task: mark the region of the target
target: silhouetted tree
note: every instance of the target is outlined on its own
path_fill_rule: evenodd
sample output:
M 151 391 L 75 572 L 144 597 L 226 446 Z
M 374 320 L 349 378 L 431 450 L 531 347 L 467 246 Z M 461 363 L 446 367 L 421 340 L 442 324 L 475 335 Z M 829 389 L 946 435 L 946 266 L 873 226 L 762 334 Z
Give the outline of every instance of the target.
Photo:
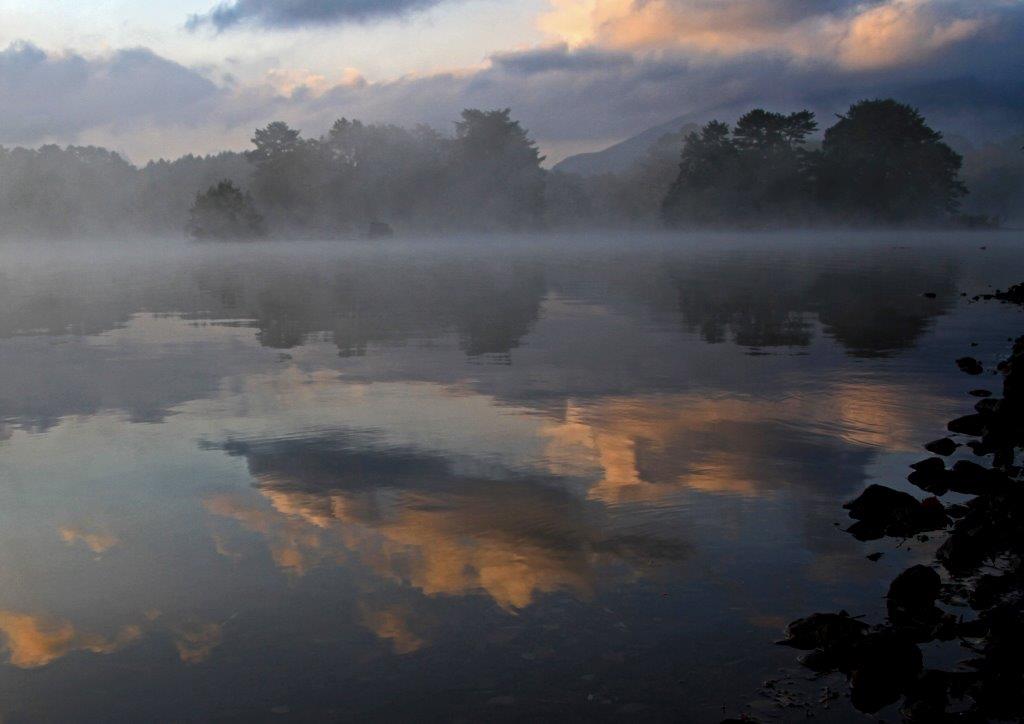
M 278 227 L 310 227 L 318 218 L 316 213 L 321 205 L 320 193 L 324 174 L 316 142 L 302 139 L 299 131 L 278 120 L 261 129 L 257 129 L 252 139 L 255 148 L 247 153 L 256 168 L 253 177 L 253 194 Z
M 190 217 L 187 227 L 187 232 L 192 238 L 201 239 L 234 240 L 255 238 L 264 235 L 263 219 L 257 211 L 249 194 L 244 193 L 229 180 L 224 180 L 212 186 L 206 191 L 197 194 L 190 211 Z
M 189 211 L 195 199 L 197 189 L 206 189 L 223 179 L 231 179 L 242 188 L 250 186 L 254 167 L 242 152 L 224 152 L 219 154 L 208 156 L 187 155 L 172 161 L 162 159 L 150 162 L 138 171 L 138 178 L 134 183 L 137 193 L 137 199 L 128 219 L 132 227 L 148 233 L 178 233 L 189 217 Z
M 959 176 L 963 158 L 943 142 L 942 134 L 930 128 L 916 109 L 891 99 L 859 101 L 826 132 L 823 144 L 820 188 L 821 196 L 840 217 L 890 223 L 942 219 L 957 209 L 966 189 Z
M 462 213 L 474 219 L 477 225 L 504 226 L 518 228 L 538 226 L 543 215 L 545 171 L 540 167 L 544 158 L 519 122 L 511 119 L 511 109 L 487 111 L 469 109 L 462 111 L 462 120 L 456 123 L 456 138 L 454 142 L 454 194 L 453 203 L 460 205 Z
M 642 225 L 662 219 L 672 225 L 795 225 L 824 220 L 884 223 L 936 222 L 949 217 L 966 191 L 959 177 L 961 159 L 915 110 L 891 100 L 859 102 L 828 131 L 821 151 L 810 148 L 817 125 L 810 111 L 785 114 L 756 109 L 742 116 L 733 127 L 717 122 L 663 136 L 627 170 L 590 176 L 545 171 L 536 145 L 509 110 L 465 110 L 450 136 L 425 126 L 410 128 L 340 118 L 323 137 L 308 139 L 280 120 L 255 131 L 251 151 L 153 161 L 139 169 L 111 151 L 92 147 L 0 148 L 0 234 L 62 237 L 128 233 L 177 233 L 188 222 L 196 191 L 226 178 L 250 190 L 270 229 L 278 234 L 365 235 L 373 221 L 403 229 L 434 231 Z M 1022 141 L 1016 140 L 968 151 L 967 178 L 980 191 L 965 212 L 1019 218 L 1024 184 Z
M 743 202 L 741 207 L 733 210 L 735 217 L 740 220 L 749 217 L 756 219 L 790 223 L 805 220 L 810 216 L 810 205 L 815 174 L 816 156 L 805 149 L 806 138 L 819 127 L 812 112 L 805 110 L 786 115 L 756 108 L 740 118 L 733 131 L 733 139 L 739 155 L 738 184 Z
M 692 132 L 685 137 L 677 178 L 670 187 L 662 205 L 664 220 L 672 226 L 689 222 L 701 224 L 723 221 L 738 200 L 738 170 L 739 154 L 728 124 L 713 120 L 698 131 Z
M 756 108 L 742 116 L 733 128 L 714 120 L 699 131 L 686 135 L 677 178 L 669 189 L 662 206 L 665 221 L 673 225 L 726 223 L 758 221 L 787 222 L 806 217 L 814 171 L 813 155 L 804 148 L 807 137 L 818 128 L 813 114 L 807 110 L 785 115 Z
M 398 221 L 407 223 L 430 218 L 446 173 L 449 141 L 428 126 L 418 126 L 411 130 L 392 125 L 365 125 L 359 121 L 342 118 L 337 121 L 321 141 L 321 149 L 328 167 L 326 198 L 335 219 L 344 224 L 354 222 L 363 225 L 375 221 Z

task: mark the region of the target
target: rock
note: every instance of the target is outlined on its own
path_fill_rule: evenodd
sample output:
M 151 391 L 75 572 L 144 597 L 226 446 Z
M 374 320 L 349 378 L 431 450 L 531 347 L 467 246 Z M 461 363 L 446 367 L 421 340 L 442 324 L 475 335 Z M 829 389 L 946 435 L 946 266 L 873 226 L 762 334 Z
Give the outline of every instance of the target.
M 852 659 L 852 668 L 850 672 L 851 690 L 851 702 L 859 711 L 873 713 L 898 700 L 901 694 L 914 683 L 922 667 L 922 656 L 919 648 L 908 638 L 892 631 L 884 630 L 866 636 L 858 645 Z
M 898 575 L 891 583 L 887 595 L 887 606 L 890 620 L 895 623 L 922 622 L 934 620 L 936 611 L 935 602 L 941 590 L 941 580 L 937 572 L 925 565 L 915 565 Z
M 938 457 L 931 457 L 911 464 L 909 467 L 918 472 L 932 473 L 943 472 L 946 470 L 944 461 Z
M 929 299 L 935 299 L 937 296 L 937 294 L 933 292 L 924 292 L 922 296 Z
M 882 558 L 884 554 L 883 552 L 874 552 L 866 556 L 867 559 L 873 562 L 876 562 Z
M 956 419 L 948 423 L 947 428 L 950 432 L 959 433 L 974 436 L 982 436 L 986 432 L 987 416 L 980 413 L 976 414 L 968 415 Z
M 990 554 L 993 542 L 991 532 L 984 526 L 970 526 L 958 525 L 936 552 L 936 557 L 945 568 L 951 572 L 959 575 L 968 573 L 982 564 Z
M 946 456 L 953 454 L 958 447 L 957 443 L 948 437 L 944 437 L 928 443 L 923 447 L 928 451 L 937 455 Z
M 819 649 L 828 650 L 851 645 L 868 630 L 868 625 L 852 617 L 844 610 L 837 614 L 829 613 L 817 613 L 790 623 L 787 627 L 787 638 L 777 643 L 803 650 Z
M 949 685 L 949 676 L 947 672 L 936 670 L 928 670 L 913 684 L 901 709 L 901 713 L 907 721 L 925 724 L 945 720 L 945 714 L 949 701 L 948 693 Z
M 996 413 L 1000 410 L 1002 401 L 995 398 L 982 398 L 974 406 L 976 411 L 980 413 Z
M 974 389 L 969 392 L 970 395 L 977 397 L 990 397 L 992 394 L 992 392 L 986 389 Z
M 972 357 L 963 357 L 956 360 L 956 363 L 960 370 L 971 375 L 976 375 L 980 374 L 984 371 L 982 366 L 979 361 Z
M 907 476 L 908 481 L 934 495 L 944 495 L 948 490 L 948 484 L 946 480 L 948 473 L 943 460 L 937 457 L 933 457 L 918 462 L 911 465 L 913 472 Z
M 962 504 L 956 503 L 946 507 L 946 514 L 952 518 L 957 519 L 963 517 L 968 512 L 968 508 Z
M 848 510 L 850 517 L 861 520 L 865 519 L 891 515 L 899 512 L 912 512 L 919 504 L 916 498 L 904 492 L 899 491 L 877 484 L 872 484 L 854 500 L 844 504 L 843 508 Z
M 998 292 L 992 295 L 996 300 L 1018 304 L 1024 304 L 1024 283 L 1011 286 L 1006 292 Z
M 1021 585 L 1021 581 L 1009 574 L 997 575 L 985 574 L 978 577 L 968 599 L 969 605 L 976 610 L 988 609 L 997 604 L 1002 597 Z
M 975 495 L 1000 492 L 1009 485 L 1010 481 L 1005 474 L 999 471 L 986 468 L 974 462 L 967 460 L 961 460 L 956 462 L 946 479 L 949 489 L 962 494 Z
M 884 536 L 909 537 L 925 531 L 939 530 L 946 527 L 949 522 L 941 502 L 933 497 L 922 503 L 909 494 L 873 483 L 858 498 L 844 505 L 851 517 L 859 521 L 847 530 L 860 540 L 873 540 Z

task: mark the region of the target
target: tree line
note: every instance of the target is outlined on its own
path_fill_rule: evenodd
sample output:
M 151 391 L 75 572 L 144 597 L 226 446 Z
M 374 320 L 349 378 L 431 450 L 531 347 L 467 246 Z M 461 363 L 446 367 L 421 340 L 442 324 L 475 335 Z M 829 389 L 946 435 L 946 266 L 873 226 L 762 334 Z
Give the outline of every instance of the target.
M 947 222 L 955 217 L 968 190 L 960 175 L 964 158 L 944 142 L 942 134 L 929 127 L 920 113 L 907 105 L 889 99 L 859 101 L 826 130 L 819 146 L 811 147 L 809 137 L 819 128 L 814 114 L 806 110 L 785 114 L 756 109 L 744 114 L 732 128 L 716 120 L 685 136 L 679 172 L 662 203 L 663 218 L 669 225 L 743 223 L 775 223 L 796 224 L 811 221 L 890 224 Z
M 155 161 L 137 168 L 112 151 L 93 147 L 0 148 L 0 233 L 5 235 L 76 236 L 123 232 L 172 235 L 183 231 L 196 238 L 250 238 L 264 235 L 333 237 L 397 230 L 424 232 L 523 230 L 609 227 L 795 226 L 813 224 L 949 224 L 963 219 L 961 208 L 967 192 L 962 159 L 916 110 L 890 99 L 857 102 L 818 138 L 818 121 L 808 110 L 784 114 L 755 108 L 731 126 L 717 121 L 664 136 L 628 171 L 591 177 L 546 170 L 538 146 L 509 110 L 464 110 L 450 135 L 422 125 L 411 128 L 340 118 L 322 137 L 308 138 L 281 121 L 256 130 L 250 151 Z M 970 182 L 998 200 L 995 210 L 1012 209 L 1024 194 L 1024 166 L 1016 157 L 986 149 Z

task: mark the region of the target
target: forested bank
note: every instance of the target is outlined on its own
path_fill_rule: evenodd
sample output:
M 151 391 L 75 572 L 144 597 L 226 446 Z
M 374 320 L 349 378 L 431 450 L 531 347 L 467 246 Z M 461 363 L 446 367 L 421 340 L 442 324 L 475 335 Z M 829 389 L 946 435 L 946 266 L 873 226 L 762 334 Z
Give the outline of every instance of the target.
M 0 234 L 9 237 L 72 237 L 122 233 L 220 238 L 364 236 L 371 229 L 382 232 L 524 231 L 599 227 L 754 228 L 824 225 L 991 225 L 997 218 L 1013 220 L 1024 199 L 1024 156 L 1019 139 L 958 152 L 913 109 L 891 100 L 857 102 L 824 131 L 811 112 L 777 113 L 755 108 L 730 125 L 717 121 L 664 136 L 626 172 L 589 176 L 547 171 L 537 145 L 509 110 L 465 110 L 449 135 L 423 125 L 410 128 L 339 119 L 325 135 L 310 139 L 281 121 L 256 130 L 249 151 L 155 161 L 138 168 L 111 150 L 81 146 L 0 149 Z

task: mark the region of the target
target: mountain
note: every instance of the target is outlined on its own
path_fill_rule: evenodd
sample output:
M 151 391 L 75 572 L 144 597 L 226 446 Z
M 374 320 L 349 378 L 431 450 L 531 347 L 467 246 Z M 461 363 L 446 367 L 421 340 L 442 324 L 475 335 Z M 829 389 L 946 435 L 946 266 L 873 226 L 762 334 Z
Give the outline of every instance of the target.
M 696 129 L 688 116 L 681 116 L 649 129 L 600 151 L 573 155 L 564 159 L 554 166 L 552 170 L 589 176 L 627 171 L 650 150 L 661 137 L 667 134 L 678 134 L 685 127 L 686 132 Z
M 834 122 L 836 113 L 841 112 L 859 98 L 892 97 L 919 108 L 933 127 L 944 132 L 951 146 L 967 155 L 975 145 L 1003 141 L 1009 134 L 1018 133 L 1024 116 L 1024 104 L 1016 97 L 1008 98 L 1005 92 L 974 78 L 959 78 L 940 82 L 909 82 L 895 87 L 885 83 L 865 86 L 854 92 L 832 89 L 808 92 L 789 101 L 768 106 L 768 110 L 788 112 L 805 108 L 816 113 L 822 131 Z M 737 97 L 728 102 L 679 116 L 600 151 L 569 156 L 554 166 L 555 170 L 587 176 L 626 171 L 649 150 L 660 137 L 667 133 L 678 133 L 682 127 L 715 119 L 732 123 L 746 111 L 759 105 L 754 97 Z

